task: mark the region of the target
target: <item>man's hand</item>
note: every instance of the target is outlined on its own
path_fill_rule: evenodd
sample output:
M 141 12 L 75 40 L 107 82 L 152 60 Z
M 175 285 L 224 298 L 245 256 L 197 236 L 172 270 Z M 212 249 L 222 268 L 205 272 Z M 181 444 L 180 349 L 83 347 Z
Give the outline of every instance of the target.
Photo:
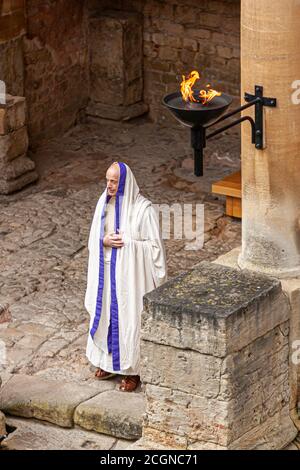
M 120 248 L 124 246 L 124 243 L 120 234 L 112 233 L 107 235 L 106 235 L 103 240 L 103 244 L 105 247 Z

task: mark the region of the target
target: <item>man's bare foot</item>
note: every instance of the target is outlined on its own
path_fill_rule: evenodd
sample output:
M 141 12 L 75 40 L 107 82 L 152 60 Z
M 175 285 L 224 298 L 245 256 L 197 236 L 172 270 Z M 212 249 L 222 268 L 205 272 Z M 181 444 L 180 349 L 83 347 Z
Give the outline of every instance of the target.
M 122 380 L 119 389 L 120 391 L 124 391 L 131 392 L 135 390 L 138 386 L 140 382 L 140 376 L 136 375 L 137 376 L 125 376 Z
M 103 380 L 107 379 L 111 377 L 114 377 L 116 374 L 108 372 L 105 371 L 98 367 L 95 373 L 95 377 L 101 380 Z

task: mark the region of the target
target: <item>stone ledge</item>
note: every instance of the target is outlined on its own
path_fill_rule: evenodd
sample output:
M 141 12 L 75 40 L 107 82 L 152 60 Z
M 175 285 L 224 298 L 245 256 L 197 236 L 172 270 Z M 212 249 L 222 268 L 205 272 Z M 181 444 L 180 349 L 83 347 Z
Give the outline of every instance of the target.
M 116 438 L 109 436 L 87 431 L 76 427 L 71 429 L 63 429 L 52 424 L 45 423 L 30 419 L 14 418 L 8 418 L 7 422 L 10 427 L 16 429 L 3 441 L 2 445 L 4 450 L 95 450 L 99 451 L 103 450 L 120 449 L 125 449 L 128 445 L 128 441 L 118 440 Z
M 142 393 L 138 392 L 127 393 L 116 391 L 110 391 L 94 397 L 78 406 L 75 411 L 74 422 L 83 428 L 101 433 L 108 434 L 119 438 L 132 439 L 138 439 L 142 433 L 142 418 L 144 411 L 144 397 Z
M 98 394 L 100 390 L 84 385 L 79 385 L 75 383 L 61 383 L 54 381 L 44 380 L 35 376 L 29 376 L 20 374 L 12 377 L 3 387 L 0 392 L 0 409 L 7 414 L 29 418 L 34 418 L 47 421 L 63 427 L 72 427 L 74 423 L 73 418 L 76 407 L 85 401 Z M 109 390 L 115 386 L 107 382 L 103 384 L 103 392 Z

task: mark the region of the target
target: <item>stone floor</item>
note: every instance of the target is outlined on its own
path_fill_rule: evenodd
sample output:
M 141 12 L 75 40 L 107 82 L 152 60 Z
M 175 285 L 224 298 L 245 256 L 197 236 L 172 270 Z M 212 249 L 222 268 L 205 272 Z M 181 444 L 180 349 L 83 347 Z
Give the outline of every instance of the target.
M 110 121 L 91 121 L 73 128 L 63 136 L 44 143 L 32 153 L 40 177 L 38 182 L 13 195 L 0 197 L 0 374 L 4 384 L 15 374 L 35 375 L 40 378 L 95 386 L 95 379 L 85 356 L 88 322 L 88 316 L 83 304 L 86 282 L 87 260 L 87 242 L 91 220 L 97 200 L 105 186 L 105 172 L 110 163 L 117 160 L 126 162 L 134 172 L 142 193 L 156 203 L 203 203 L 205 210 L 205 243 L 203 249 L 193 250 L 186 249 L 186 240 L 165 240 L 169 276 L 175 276 L 201 260 L 212 260 L 240 244 L 241 232 L 240 220 L 224 216 L 224 200 L 210 193 L 210 183 L 239 168 L 239 137 L 235 134 L 229 134 L 209 142 L 205 157 L 205 175 L 202 179 L 192 176 L 190 138 L 188 130 L 180 127 L 171 129 L 155 126 L 146 120 L 137 120 L 129 123 L 118 123 Z M 115 381 L 116 390 L 119 384 Z

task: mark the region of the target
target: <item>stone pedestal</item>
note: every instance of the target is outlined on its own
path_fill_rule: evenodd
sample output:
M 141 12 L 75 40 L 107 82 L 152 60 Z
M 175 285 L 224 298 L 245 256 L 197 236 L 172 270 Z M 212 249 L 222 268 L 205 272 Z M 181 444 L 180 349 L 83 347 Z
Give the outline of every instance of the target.
M 6 104 L 0 104 L 0 193 L 5 194 L 11 193 L 22 188 L 26 185 L 36 180 L 38 176 L 35 170 L 34 162 L 26 156 L 28 145 L 28 139 L 26 123 L 26 119 L 25 98 L 6 95 Z
M 144 310 L 142 316 L 142 338 L 141 345 L 142 367 L 141 375 L 146 387 L 146 412 L 143 428 L 143 436 L 135 448 L 156 448 L 201 449 L 280 449 L 293 440 L 298 432 L 289 415 L 290 390 L 289 385 L 289 336 L 290 306 L 278 280 L 246 271 L 232 269 L 203 261 L 192 270 L 168 282 L 144 297 Z
M 290 322 L 289 345 L 289 373 L 290 395 L 290 414 L 299 431 L 300 431 L 300 419 L 299 415 L 300 405 L 300 278 L 281 279 L 282 290 L 286 294 L 290 304 Z M 214 263 L 229 267 L 239 270 L 238 259 L 240 248 L 236 248 L 218 258 Z
M 95 14 L 90 20 L 90 102 L 87 109 L 87 114 L 93 116 L 116 120 L 125 120 L 136 117 L 146 112 L 148 108 L 142 101 L 143 89 L 143 54 L 142 19 L 138 13 L 119 11 L 107 11 L 101 14 Z

